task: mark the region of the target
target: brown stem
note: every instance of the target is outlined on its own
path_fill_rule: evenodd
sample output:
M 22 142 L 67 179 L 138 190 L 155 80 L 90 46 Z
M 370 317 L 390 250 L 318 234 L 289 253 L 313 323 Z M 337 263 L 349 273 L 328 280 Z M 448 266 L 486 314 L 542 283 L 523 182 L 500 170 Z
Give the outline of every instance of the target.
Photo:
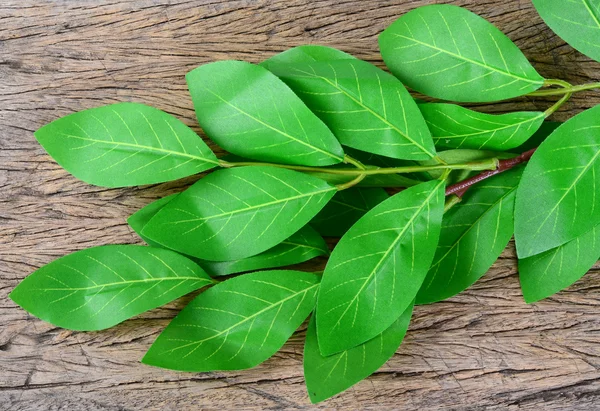
M 446 190 L 446 197 L 454 193 L 457 197 L 461 198 L 471 186 L 492 176 L 501 173 L 529 160 L 537 148 L 534 148 L 523 153 L 516 157 L 510 159 L 500 160 L 498 166 L 495 170 L 485 171 L 475 176 L 450 186 Z

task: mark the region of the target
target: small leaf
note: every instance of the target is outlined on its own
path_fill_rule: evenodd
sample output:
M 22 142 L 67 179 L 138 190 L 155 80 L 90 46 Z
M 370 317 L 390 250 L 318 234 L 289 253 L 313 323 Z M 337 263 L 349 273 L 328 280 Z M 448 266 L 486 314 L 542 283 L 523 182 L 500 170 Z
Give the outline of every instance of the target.
M 500 31 L 484 19 L 466 9 L 450 5 L 430 5 L 417 8 L 400 17 L 379 36 L 379 43 L 382 56 L 389 69 L 407 86 L 421 93 L 441 99 L 465 102 L 489 102 L 521 96 L 537 89 L 543 85 L 544 79 L 538 74 L 515 44 Z
M 436 147 L 499 150 L 506 150 L 519 146 L 532 136 L 541 125 L 545 117 L 544 112 L 515 112 L 498 115 L 482 113 L 453 104 L 437 103 L 429 103 L 418 105 L 431 131 Z
M 221 262 L 203 260 L 193 257 L 189 257 L 206 271 L 211 276 L 221 276 L 248 271 L 278 267 L 301 263 L 316 257 L 330 254 L 329 250 L 323 238 L 311 226 L 305 226 L 285 240 L 271 248 L 257 255 L 236 260 Z M 163 248 L 164 247 L 141 234 L 143 228 L 152 217 L 170 201 L 174 199 L 178 194 L 174 194 L 157 200 L 138 211 L 128 218 L 128 223 L 144 241 L 151 245 Z
M 87 183 L 107 187 L 122 187 L 158 183 L 178 179 L 210 169 L 218 165 L 217 158 L 196 133 L 179 120 L 164 112 L 142 104 L 132 103 L 119 103 L 81 111 L 56 120 L 36 131 L 35 137 L 48 153 L 64 168 L 76 177 Z
M 381 188 L 351 188 L 349 189 L 337 192 L 324 208 L 311 220 L 311 224 L 320 234 L 325 236 L 340 237 L 365 214 L 371 209 L 389 197 L 386 191 Z
M 190 292 L 213 283 L 201 268 L 188 259 L 172 251 L 156 248 L 131 245 L 107 245 L 82 250 L 60 258 L 42 267 L 23 280 L 10 294 L 10 298 L 30 313 L 57 326 L 74 330 L 90 331 L 108 328 L 138 314 L 165 304 Z
M 431 181 L 407 189 L 387 199 L 369 211 L 344 235 L 332 253 L 324 272 L 317 307 L 317 331 L 321 353 L 326 356 L 351 348 L 367 341 L 384 331 L 402 314 L 415 298 L 432 260 L 439 235 L 444 203 L 444 181 Z
M 561 125 L 541 144 L 528 163 L 516 193 L 515 216 L 515 237 L 518 256 L 523 259 L 559 246 L 582 235 L 600 223 L 600 208 L 597 196 L 598 188 L 597 177 L 600 173 L 600 105 L 580 113 Z
M 600 8 L 597 1 L 583 0 L 569 1 L 567 5 L 564 0 L 532 0 L 534 6 L 544 21 L 552 30 L 573 47 L 582 53 L 595 60 L 600 62 Z
M 422 160 L 434 157 L 435 151 L 430 133 L 413 99 L 400 81 L 372 64 L 356 59 L 344 59 L 333 61 L 289 64 L 265 63 L 266 67 L 280 78 L 326 123 L 343 145 L 365 151 L 396 158 Z
M 237 155 L 257 160 L 309 166 L 322 166 L 340 163 L 343 159 L 344 153 L 339 143 L 331 132 L 282 81 L 263 67 L 240 61 L 222 61 L 203 65 L 188 73 L 186 77 L 199 123 L 209 137 L 226 150 Z
M 312 402 L 317 403 L 333 396 L 347 389 L 372 374 L 394 355 L 402 342 L 409 326 L 413 308 L 412 303 L 389 328 L 374 338 L 360 345 L 325 358 L 318 349 L 315 316 L 312 317 L 308 327 L 304 352 L 304 374 L 308 393 Z
M 346 59 L 355 59 L 355 57 L 340 50 L 330 47 L 315 45 L 302 45 L 287 50 L 277 54 L 259 64 L 267 69 L 272 64 L 287 64 L 308 63 L 318 61 L 328 61 Z
M 309 222 L 336 192 L 336 188 L 317 178 L 295 171 L 274 167 L 248 166 L 216 171 L 201 179 L 162 208 L 143 228 L 142 235 L 171 249 L 206 260 L 217 261 L 231 261 L 255 255 L 279 244 Z
M 527 303 L 532 303 L 546 298 L 571 285 L 585 275 L 598 259 L 600 255 L 600 226 L 596 226 L 586 233 L 560 246 L 537 255 L 519 260 L 519 277 L 524 298 Z
M 200 372 L 219 370 L 239 370 L 254 367 L 273 355 L 302 323 L 313 309 L 319 284 L 317 275 L 296 271 L 264 271 L 239 276 L 218 284 L 195 298 L 169 325 L 160 335 L 143 358 L 143 363 L 173 370 Z
M 440 238 L 432 264 L 416 299 L 417 305 L 440 301 L 451 297 L 465 290 L 483 276 L 502 252 L 513 234 L 513 209 L 515 193 L 523 168 L 513 168 L 479 183 L 468 190 L 460 202 L 443 215 Z

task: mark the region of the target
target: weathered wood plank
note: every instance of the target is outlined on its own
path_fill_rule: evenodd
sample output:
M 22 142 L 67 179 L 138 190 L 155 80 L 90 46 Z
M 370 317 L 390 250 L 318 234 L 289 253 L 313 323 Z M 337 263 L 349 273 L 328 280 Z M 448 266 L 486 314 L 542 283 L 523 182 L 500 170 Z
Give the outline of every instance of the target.
M 252 371 L 197 374 L 175 373 L 138 364 L 145 350 L 187 299 L 157 309 L 103 332 L 77 333 L 61 330 L 27 315 L 7 298 L 9 291 L 28 273 L 59 256 L 86 247 L 109 243 L 132 243 L 138 241 L 125 222 L 127 215 L 154 199 L 182 189 L 194 179 L 146 187 L 110 190 L 86 185 L 67 174 L 46 155 L 31 133 L 43 124 L 74 111 L 116 101 L 137 101 L 156 106 L 177 116 L 198 131 L 184 78 L 185 73 L 201 63 L 232 58 L 257 62 L 291 46 L 309 43 L 335 46 L 381 66 L 376 40 L 377 34 L 403 12 L 432 1 L 325 0 L 203 1 L 164 0 L 87 2 L 82 0 L 64 1 L 3 0 L 0 6 L 0 404 L 10 410 L 68 409 L 73 410 L 235 408 L 310 408 L 302 379 L 302 331 L 273 358 Z M 391 361 L 370 379 L 320 406 L 337 408 L 456 409 L 596 409 L 600 403 L 600 336 L 598 267 L 570 289 L 538 304 L 525 305 L 520 294 L 512 245 L 482 281 L 462 295 L 443 303 L 418 308 L 405 343 Z M 600 66 L 565 45 L 545 27 L 528 1 L 453 1 L 489 18 L 521 47 L 543 76 L 567 79 L 574 83 L 597 81 Z M 592 92 L 576 96 L 555 118 L 562 119 L 600 102 L 600 95 Z M 552 99 L 529 99 L 483 107 L 487 111 L 546 108 Z

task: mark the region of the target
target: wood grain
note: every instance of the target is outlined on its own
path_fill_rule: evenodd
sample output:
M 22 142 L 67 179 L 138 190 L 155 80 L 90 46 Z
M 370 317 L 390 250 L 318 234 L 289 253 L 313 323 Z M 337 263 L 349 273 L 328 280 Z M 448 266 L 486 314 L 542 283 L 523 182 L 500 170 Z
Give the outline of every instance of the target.
M 66 1 L 2 0 L 0 8 L 0 408 L 13 410 L 254 409 L 370 408 L 393 409 L 476 409 L 583 410 L 600 409 L 600 291 L 599 266 L 571 288 L 543 302 L 526 306 L 520 293 L 513 246 L 509 247 L 483 280 L 466 292 L 446 302 L 417 308 L 408 336 L 397 354 L 377 373 L 345 393 L 315 407 L 308 402 L 302 378 L 302 331 L 297 334 L 275 357 L 255 369 L 241 372 L 177 373 L 145 366 L 138 362 L 155 337 L 185 303 L 185 299 L 132 319 L 108 331 L 90 333 L 68 332 L 29 316 L 7 298 L 9 291 L 31 271 L 66 253 L 101 244 L 139 242 L 125 222 L 128 215 L 152 200 L 182 189 L 194 179 L 130 189 L 106 189 L 85 185 L 62 170 L 35 141 L 31 132 L 49 121 L 78 110 L 120 101 L 135 101 L 149 104 L 176 115 L 199 132 L 184 79 L 185 73 L 200 64 L 219 59 L 240 59 L 257 62 L 289 47 L 308 43 L 335 46 L 381 66 L 376 36 L 403 12 L 434 1 L 332 0 L 222 0 Z M 599 80 L 600 66 L 568 47 L 545 26 L 527 0 L 446 1 L 465 6 L 491 20 L 520 46 L 543 76 L 579 83 Z M 600 93 L 589 92 L 575 96 L 555 117 L 562 120 L 600 101 Z M 528 99 L 481 108 L 490 112 L 547 108 L 551 99 Z

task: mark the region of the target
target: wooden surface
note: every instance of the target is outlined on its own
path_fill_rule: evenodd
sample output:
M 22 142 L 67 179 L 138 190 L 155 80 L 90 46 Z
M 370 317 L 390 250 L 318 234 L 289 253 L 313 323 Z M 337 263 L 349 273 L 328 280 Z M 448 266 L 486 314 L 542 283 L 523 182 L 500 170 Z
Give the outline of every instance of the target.
M 183 74 L 200 64 L 219 59 L 241 59 L 257 62 L 291 46 L 313 43 L 335 46 L 380 65 L 376 35 L 405 11 L 433 1 L 324 0 L 202 1 L 167 0 L 137 1 L 1 0 L 0 5 L 0 409 L 20 410 L 239 409 L 311 409 L 302 380 L 302 332 L 298 333 L 278 355 L 255 369 L 241 372 L 177 373 L 142 365 L 138 361 L 185 300 L 152 311 L 106 331 L 90 333 L 68 332 L 29 316 L 6 297 L 16 284 L 31 271 L 69 252 L 101 244 L 139 242 L 126 224 L 126 216 L 154 199 L 179 190 L 192 180 L 132 189 L 105 189 L 86 185 L 64 172 L 33 139 L 33 131 L 53 119 L 85 108 L 122 101 L 135 101 L 154 105 L 194 125 L 194 115 Z M 600 279 L 594 271 L 568 290 L 542 302 L 526 306 L 520 294 L 513 247 L 509 247 L 487 276 L 470 290 L 446 302 L 417 308 L 407 338 L 397 354 L 377 373 L 340 396 L 319 405 L 324 408 L 464 409 L 600 410 Z M 541 21 L 528 0 L 449 1 L 465 6 L 491 20 L 518 44 L 543 76 L 581 83 L 600 80 L 600 64 L 591 62 L 558 39 Z M 555 118 L 561 119 L 600 102 L 600 92 L 575 96 Z M 487 111 L 546 108 L 549 101 L 526 99 L 522 102 L 483 107 Z

